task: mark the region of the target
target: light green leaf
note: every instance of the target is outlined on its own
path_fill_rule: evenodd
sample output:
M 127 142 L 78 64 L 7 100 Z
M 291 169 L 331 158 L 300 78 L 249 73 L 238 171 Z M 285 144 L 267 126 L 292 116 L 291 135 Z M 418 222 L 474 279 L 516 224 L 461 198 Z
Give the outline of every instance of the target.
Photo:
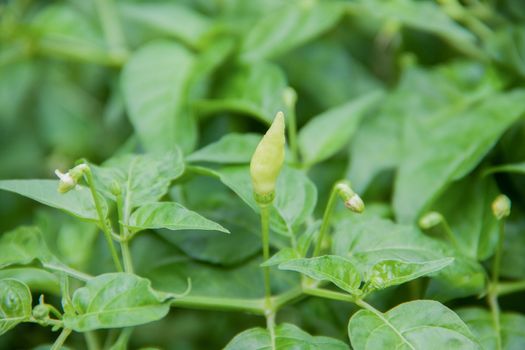
M 525 105 L 521 103 L 525 98 L 525 90 L 513 90 L 513 91 L 492 95 L 491 97 L 471 106 L 467 109 L 463 108 L 459 111 L 453 111 L 435 116 L 412 126 L 416 129 L 404 141 L 411 146 L 401 164 L 395 183 L 394 208 L 398 219 L 403 222 L 413 222 L 421 212 L 426 207 L 439 195 L 450 182 L 459 179 L 472 170 L 492 147 L 507 128 L 525 112 Z
M 272 229 L 286 235 L 290 233 L 290 230 L 304 222 L 312 214 L 317 198 L 317 192 L 315 186 L 304 173 L 298 170 L 286 167 L 283 167 L 276 184 L 276 196 L 273 203 L 272 210 L 277 215 L 271 215 Z M 222 182 L 231 189 L 244 201 L 253 209 L 258 213 L 259 209 L 254 199 L 249 169 L 247 166 L 232 166 L 223 168 L 217 172 Z
M 494 328 L 493 319 L 491 313 L 487 310 L 474 307 L 470 307 L 457 310 L 458 314 L 467 325 L 469 326 L 473 333 L 486 350 L 493 350 L 497 349 L 497 334 Z M 500 313 L 500 318 L 502 350 L 518 350 L 525 348 L 525 316 L 517 313 L 509 313 Z
M 328 280 L 349 293 L 357 295 L 362 294 L 359 289 L 361 282 L 361 276 L 351 260 L 340 256 L 332 255 L 319 256 L 321 257 L 296 259 L 284 262 L 279 265 L 279 268 L 283 270 L 290 270 L 299 272 L 319 281 Z
M 2 180 L 0 183 L 0 189 L 18 194 L 32 199 L 41 203 L 64 211 L 79 218 L 98 222 L 99 220 L 90 190 L 86 187 L 80 186 L 66 193 L 62 194 L 58 192 L 59 180 Z M 107 215 L 107 207 L 105 201 L 101 198 L 105 215 Z
M 191 162 L 206 162 L 232 164 L 244 164 L 249 163 L 256 148 L 261 139 L 262 135 L 250 133 L 244 134 L 231 133 L 224 136 L 219 140 L 204 147 L 194 152 L 186 158 Z
M 55 295 L 60 295 L 60 282 L 57 275 L 40 268 L 28 267 L 10 267 L 0 269 L 0 279 L 16 279 L 25 284 L 34 292 L 38 292 L 49 293 Z
M 344 343 L 338 340 L 332 338 L 320 336 L 312 336 L 302 330 L 295 325 L 283 323 L 275 327 L 275 349 L 297 349 L 320 350 L 348 350 L 348 346 Z M 268 330 L 261 328 L 253 328 L 244 331 L 236 336 L 226 345 L 225 350 L 272 350 L 272 342 Z
M 410 349 L 414 350 L 471 349 L 482 349 L 476 339 L 460 318 L 452 311 L 438 302 L 427 300 L 419 300 L 402 304 L 384 313 L 375 313 L 369 310 L 361 310 L 354 314 L 350 320 L 348 330 L 352 346 L 355 350 L 374 349 Z
M 185 104 L 187 84 L 193 68 L 194 56 L 186 49 L 176 42 L 164 41 L 157 41 L 144 46 L 133 55 L 123 69 L 121 83 L 128 112 L 131 121 L 142 144 L 147 151 L 163 151 L 172 150 L 176 144 L 186 153 L 190 152 L 195 145 L 197 132 L 196 123 Z
M 174 3 L 162 3 L 158 2 L 152 3 L 133 3 L 126 2 L 118 4 L 123 20 L 133 27 L 138 27 L 144 31 L 144 29 L 152 29 L 157 33 L 170 35 L 182 41 L 186 44 L 197 47 L 201 38 L 210 30 L 211 25 L 209 20 L 198 12 L 194 11 L 189 7 Z
M 345 144 L 349 142 L 365 113 L 382 97 L 382 93 L 378 92 L 372 92 L 342 105 L 331 109 L 311 119 L 300 131 L 298 137 L 301 154 L 305 163 L 311 165 L 323 161 L 338 152 Z
M 42 262 L 56 262 L 57 258 L 53 256 L 49 250 L 39 229 L 35 227 L 23 226 L 9 232 L 5 233 L 0 236 L 0 269 L 12 265 L 26 265 L 31 263 L 36 259 Z
M 483 268 L 476 260 L 463 257 L 442 241 L 428 237 L 413 226 L 396 224 L 388 220 L 376 218 L 358 217 L 353 216 L 337 222 L 335 232 L 333 244 L 333 250 L 335 254 L 351 258 L 362 275 L 366 275 L 375 264 L 389 260 L 402 261 L 408 264 L 423 264 L 448 258 L 453 257 L 454 261 L 442 269 L 432 278 L 428 293 L 442 293 L 431 297 L 446 301 L 454 294 L 460 296 L 474 295 L 482 292 L 485 286 L 485 273 Z M 439 285 L 440 288 L 433 289 Z
M 138 208 L 131 216 L 128 226 L 134 231 L 140 231 L 146 229 L 156 229 L 165 228 L 171 230 L 211 230 L 229 233 L 229 231 L 220 225 L 204 217 L 197 213 L 192 211 L 177 203 L 171 202 L 159 202 L 146 204 Z
M 259 63 L 234 67 L 231 73 L 221 79 L 220 84 L 216 89 L 217 93 L 214 99 L 206 99 L 195 101 L 194 106 L 198 113 L 206 115 L 225 111 L 245 114 L 256 118 L 269 125 L 278 111 L 286 111 L 283 99 L 283 92 L 287 85 L 285 76 L 278 66 L 264 62 Z
M 2 279 L 0 282 L 0 335 L 5 333 L 16 326 L 16 325 L 29 319 L 31 315 L 32 299 L 29 288 L 23 283 L 15 279 Z
M 300 259 L 301 257 L 299 253 L 294 249 L 290 247 L 285 247 L 280 250 L 263 263 L 262 262 L 261 266 L 272 266 L 281 264 L 289 261 L 292 260 Z
M 96 277 L 88 281 L 85 287 L 79 288 L 73 293 L 72 300 L 76 314 L 65 312 L 64 317 L 64 326 L 80 332 L 98 329 L 128 327 L 151 322 L 162 318 L 169 312 L 168 294 L 158 292 L 152 289 L 150 281 L 132 274 L 124 273 L 107 273 Z
M 372 289 L 383 289 L 394 285 L 398 285 L 438 271 L 451 264 L 455 260 L 452 258 L 446 258 L 437 260 L 418 263 L 413 263 L 396 260 L 385 260 L 377 263 L 367 272 L 366 279 Z
M 253 61 L 277 56 L 298 46 L 305 43 L 326 31 L 336 24 L 343 14 L 345 9 L 343 4 L 339 2 L 324 2 L 305 1 L 296 3 L 290 3 L 273 12 L 270 12 L 265 16 L 249 30 L 241 47 L 241 59 L 247 61 Z
M 124 201 L 125 209 L 130 210 L 144 204 L 157 201 L 166 194 L 172 181 L 182 175 L 184 171 L 184 164 L 183 157 L 179 149 L 175 147 L 175 150 L 167 153 L 132 154 L 128 154 L 111 159 L 105 163 L 102 167 L 91 166 L 93 170 L 95 179 L 99 184 L 100 190 L 109 198 L 115 198 L 110 189 L 113 182 L 119 183 Z

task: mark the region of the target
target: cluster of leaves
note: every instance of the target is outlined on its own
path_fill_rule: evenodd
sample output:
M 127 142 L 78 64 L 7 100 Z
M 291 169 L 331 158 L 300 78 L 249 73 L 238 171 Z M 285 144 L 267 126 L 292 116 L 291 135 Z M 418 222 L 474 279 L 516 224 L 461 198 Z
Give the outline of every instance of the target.
M 45 2 L 14 0 L 0 5 L 0 178 L 49 178 L 55 168 L 66 170 L 80 157 L 90 170 L 72 191 L 58 194 L 58 180 L 0 180 L 0 348 L 28 348 L 49 343 L 54 350 L 65 344 L 91 350 L 157 347 L 184 349 L 221 348 L 242 349 L 524 349 L 525 309 L 521 302 L 525 291 L 524 137 L 525 129 L 525 3 L 519 0 L 263 0 L 198 0 L 194 1 L 76 0 Z M 284 111 L 287 120 L 288 144 L 286 163 L 278 179 L 270 217 L 272 258 L 263 262 L 259 208 L 253 196 L 248 164 L 262 134 L 277 111 Z M 361 215 L 351 213 L 334 200 L 333 184 L 344 177 L 365 200 L 368 209 Z M 492 215 L 491 203 L 501 191 L 510 197 L 514 207 L 506 224 Z M 421 230 L 417 222 L 432 210 L 437 221 Z M 262 269 L 270 269 L 271 286 L 265 286 Z M 271 287 L 270 303 L 265 296 L 265 287 Z M 51 208 L 34 205 L 23 196 Z

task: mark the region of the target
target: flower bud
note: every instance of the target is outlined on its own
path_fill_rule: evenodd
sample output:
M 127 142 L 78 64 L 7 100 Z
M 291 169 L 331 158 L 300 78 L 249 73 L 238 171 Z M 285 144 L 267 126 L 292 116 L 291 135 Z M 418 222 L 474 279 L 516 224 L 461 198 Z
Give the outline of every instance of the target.
M 434 211 L 426 214 L 419 220 L 419 225 L 422 229 L 427 230 L 432 228 L 438 225 L 442 222 L 443 222 L 444 217 L 439 213 Z
M 287 87 L 283 92 L 283 99 L 285 106 L 289 109 L 294 108 L 297 101 L 297 95 L 296 91 L 292 88 L 291 87 Z
M 56 176 L 60 179 L 58 187 L 58 192 L 63 193 L 65 193 L 71 190 L 75 187 L 77 183 L 70 174 L 69 172 L 65 173 L 61 173 L 60 170 L 56 169 L 55 172 Z
M 113 195 L 115 196 L 119 196 L 121 193 L 121 189 L 120 185 L 118 181 L 114 180 L 111 184 L 110 186 L 110 190 Z
M 492 211 L 497 220 L 500 220 L 509 216 L 510 214 L 511 206 L 511 202 L 509 198 L 505 195 L 501 194 L 496 197 L 492 204 Z
M 258 145 L 252 157 L 250 165 L 250 171 L 255 199 L 260 204 L 268 204 L 272 202 L 274 198 L 276 181 L 282 167 L 284 161 L 285 151 L 285 126 L 284 115 L 282 112 L 278 112 L 272 124 Z
M 337 193 L 343 200 L 346 208 L 356 213 L 361 213 L 365 210 L 365 205 L 363 201 L 360 196 L 355 193 L 347 182 L 339 182 L 336 186 Z
M 35 319 L 39 320 L 43 320 L 47 318 L 48 318 L 50 311 L 49 306 L 48 306 L 44 304 L 39 304 L 35 306 L 32 311 L 32 315 Z

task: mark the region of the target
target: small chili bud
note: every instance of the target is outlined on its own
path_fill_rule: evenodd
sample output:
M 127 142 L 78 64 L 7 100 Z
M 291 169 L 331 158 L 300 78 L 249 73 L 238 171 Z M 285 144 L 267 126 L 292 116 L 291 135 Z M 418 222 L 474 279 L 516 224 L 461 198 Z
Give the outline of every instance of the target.
M 49 306 L 48 306 L 44 304 L 39 304 L 35 306 L 32 311 L 32 316 L 37 320 L 43 320 L 48 318 L 49 316 L 50 311 Z
M 365 205 L 363 201 L 360 196 L 355 193 L 347 182 L 339 182 L 336 186 L 339 195 L 343 200 L 346 208 L 356 213 L 361 213 L 365 210 Z
M 275 189 L 276 181 L 282 167 L 284 161 L 285 151 L 285 126 L 284 115 L 282 112 L 278 112 L 272 124 L 258 145 L 252 157 L 250 165 L 250 172 L 255 198 L 257 203 L 265 205 L 271 203 L 275 196 Z
M 443 217 L 440 213 L 434 211 L 426 214 L 419 220 L 419 225 L 423 230 L 427 230 L 437 226 L 438 225 L 443 222 L 444 218 Z
M 60 170 L 56 169 L 55 172 L 56 175 L 60 180 L 58 188 L 58 192 L 65 193 L 71 190 L 76 186 L 86 170 L 88 166 L 85 164 L 80 164 L 71 169 L 65 173 L 60 172 Z
M 492 211 L 497 220 L 501 220 L 509 216 L 510 214 L 511 206 L 511 202 L 509 198 L 505 195 L 501 194 L 496 197 L 492 204 Z

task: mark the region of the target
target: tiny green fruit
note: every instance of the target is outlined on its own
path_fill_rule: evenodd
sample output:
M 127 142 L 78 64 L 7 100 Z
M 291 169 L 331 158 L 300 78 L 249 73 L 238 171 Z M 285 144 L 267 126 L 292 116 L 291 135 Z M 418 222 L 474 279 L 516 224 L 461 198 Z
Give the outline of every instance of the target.
M 268 204 L 272 202 L 275 196 L 275 190 L 276 182 L 284 161 L 285 151 L 285 122 L 283 112 L 278 112 L 272 124 L 258 145 L 252 157 L 250 165 L 250 171 L 255 199 L 260 204 Z

